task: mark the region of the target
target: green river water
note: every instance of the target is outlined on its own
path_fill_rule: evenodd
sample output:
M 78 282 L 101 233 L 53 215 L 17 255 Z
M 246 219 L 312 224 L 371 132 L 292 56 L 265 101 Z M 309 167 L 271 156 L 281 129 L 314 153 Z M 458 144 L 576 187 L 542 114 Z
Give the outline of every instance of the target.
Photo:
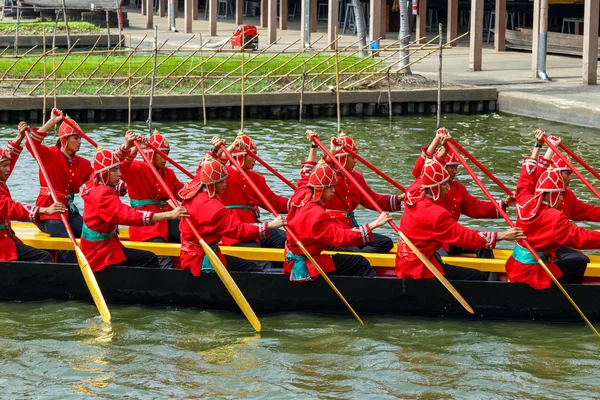
M 0 303 L 0 399 L 61 399 L 100 398 L 118 399 L 207 398 L 360 398 L 600 398 L 600 343 L 583 323 L 481 321 L 377 316 L 363 316 L 366 326 L 360 328 L 352 317 L 311 314 L 287 314 L 260 316 L 264 331 L 256 335 L 240 314 L 192 309 L 158 309 L 140 306 L 111 306 L 113 325 L 103 324 L 91 304 L 75 302 L 46 302 L 38 303 Z M 452 116 L 443 117 L 443 125 L 509 187 L 515 187 L 522 157 L 531 153 L 533 130 L 538 127 L 563 137 L 565 143 L 599 169 L 597 131 L 529 119 L 496 115 Z M 415 117 L 393 119 L 343 119 L 342 128 L 357 141 L 361 154 L 406 186 L 411 182 L 410 171 L 421 146 L 429 143 L 435 131 L 435 118 Z M 326 138 L 336 132 L 336 120 L 279 121 L 247 120 L 244 129 L 254 139 L 263 158 L 290 179 L 295 180 L 309 147 L 303 133 L 308 126 Z M 155 124 L 171 143 L 171 156 L 193 171 L 215 133 L 231 140 L 240 126 L 234 121 L 209 121 L 208 129 L 195 122 Z M 34 203 L 38 190 L 37 169 L 30 155 L 24 151 L 8 183 L 15 200 Z M 122 141 L 124 124 L 82 124 L 83 129 L 104 147 L 112 148 Z M 361 166 L 369 185 L 378 192 L 392 192 L 391 187 Z M 468 226 L 505 230 L 502 220 L 463 220 Z M 290 190 L 258 166 L 257 170 L 266 174 L 268 183 L 280 193 L 290 195 Z M 572 186 L 581 199 L 592 202 L 598 201 L 574 179 Z M 0 126 L 0 146 L 15 135 L 15 126 Z M 480 192 L 462 168 L 458 177 L 474 193 Z M 375 218 L 375 213 L 361 209 L 357 214 L 358 221 L 367 222 Z M 94 150 L 83 144 L 81 154 L 91 158 Z M 138 123 L 133 127 L 146 134 L 148 129 Z M 489 185 L 496 197 L 503 195 L 498 188 Z M 584 223 L 586 227 L 598 229 L 598 224 Z M 390 228 L 380 231 L 394 237 Z

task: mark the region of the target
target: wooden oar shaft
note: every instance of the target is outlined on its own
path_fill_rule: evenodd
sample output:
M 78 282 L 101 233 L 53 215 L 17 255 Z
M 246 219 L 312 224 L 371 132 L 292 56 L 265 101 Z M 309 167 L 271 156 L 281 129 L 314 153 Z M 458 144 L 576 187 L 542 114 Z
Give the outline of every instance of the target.
M 587 163 L 570 149 L 563 144 L 561 143 L 559 146 L 562 150 L 566 152 L 568 155 L 574 159 L 581 165 L 598 179 L 600 179 L 600 173 L 599 173 L 595 170 Z
M 532 255 L 548 275 L 554 283 L 568 300 L 586 323 L 600 339 L 600 334 L 566 291 L 531 245 L 527 240 L 522 240 L 521 242 Z M 479 177 L 474 172 L 458 152 L 453 143 L 449 142 L 448 145 L 450 149 L 454 152 L 458 160 L 465 168 L 484 193 L 487 198 L 492 202 L 500 214 L 511 228 L 515 228 L 516 226 L 499 204 L 495 200 L 492 195 L 487 189 Z
M 194 225 L 189 219 L 184 219 L 198 240 L 200 245 L 205 253 L 205 257 L 209 257 L 215 271 L 246 317 L 256 332 L 261 332 L 261 325 L 259 320 L 226 268 L 222 265 L 214 252 L 210 247 L 203 239 Z M 134 144 L 143 159 L 150 169 L 155 178 L 169 198 L 174 206 L 178 206 L 179 202 L 158 172 L 153 166 L 151 161 L 146 155 L 138 142 L 134 140 Z
M 499 187 L 507 194 L 512 196 L 515 194 L 508 188 L 497 178 L 482 164 L 461 145 L 457 141 L 453 139 L 452 141 L 455 147 L 461 152 L 487 176 Z
M 453 286 L 431 262 L 428 258 L 424 256 L 420 250 L 412 243 L 394 222 L 390 220 L 388 223 L 397 233 L 404 242 L 430 271 L 468 312 L 472 314 L 474 313 L 473 309 Z M 335 157 L 323 144 L 318 138 L 313 137 L 313 142 L 319 146 L 324 152 L 334 163 L 338 168 L 354 185 L 374 208 L 376 210 L 380 213 L 384 211 L 347 170 L 342 165 Z
M 352 156 L 364 165 L 398 189 L 403 192 L 406 193 L 406 188 L 405 188 L 379 169 L 365 159 L 347 146 L 345 146 L 344 151 L 348 152 Z
M 188 171 L 182 166 L 171 158 L 165 153 L 152 144 L 148 143 L 147 146 L 149 148 L 155 152 L 178 169 L 187 176 L 192 179 L 194 178 L 194 175 Z
M 544 137 L 544 140 L 551 150 L 553 150 L 558 157 L 567 164 L 567 165 L 575 174 L 588 188 L 594 195 L 600 199 L 600 194 L 588 180 L 580 173 L 578 169 L 574 167 L 574 166 L 564 154 L 558 150 L 556 146 L 546 137 Z
M 64 122 L 77 132 L 84 139 L 90 143 L 93 147 L 98 148 L 98 144 L 80 129 L 74 121 L 68 118 L 64 117 L 62 119 L 63 123 Z M 55 112 L 55 115 L 59 115 L 59 114 Z
M 68 221 L 67 217 L 64 213 L 60 213 L 60 218 L 67 232 L 76 254 L 77 259 L 85 281 L 94 302 L 104 322 L 110 323 L 112 318 L 101 291 L 93 273 L 84 255 L 80 250 Z M 51 195 L 53 202 L 57 203 L 59 201 L 51 181 L 43 164 L 41 158 L 28 130 L 25 130 L 26 139 L 30 142 L 32 154 L 37 163 Z
M 335 286 L 316 261 L 299 240 L 298 238 L 288 226 L 285 229 L 288 235 L 295 241 L 297 245 L 325 280 L 347 307 L 363 327 L 364 323 L 358 315 Z M 224 153 L 231 163 L 239 171 L 259 197 L 263 203 L 273 215 L 277 217 L 279 215 L 275 209 L 266 197 L 256 185 L 239 163 L 235 160 L 225 147 L 223 144 L 219 147 Z
M 249 152 L 245 153 L 253 158 L 262 165 L 274 175 L 280 179 L 280 180 L 294 190 L 298 189 L 297 188 L 296 186 L 281 174 L 272 167 L 265 161 L 256 154 L 254 152 L 248 151 Z

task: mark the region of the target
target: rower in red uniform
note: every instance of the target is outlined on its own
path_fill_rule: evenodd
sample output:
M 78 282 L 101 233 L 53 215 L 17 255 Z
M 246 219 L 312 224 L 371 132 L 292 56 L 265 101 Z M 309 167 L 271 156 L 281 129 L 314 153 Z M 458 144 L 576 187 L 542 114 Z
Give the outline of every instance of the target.
M 26 146 L 31 152 L 31 146 L 35 146 L 45 167 L 49 177 L 59 199 L 68 209 L 68 222 L 75 237 L 80 238 L 82 227 L 82 218 L 77 208 L 73 202 L 75 194 L 79 192 L 79 188 L 93 175 L 91 164 L 88 160 L 77 155 L 81 145 L 81 137 L 68 125 L 64 122 L 60 125 L 58 135 L 59 139 L 55 145 L 47 146 L 42 143 L 48 131 L 60 121 L 63 115 L 62 111 L 53 109 L 50 115 L 50 119 L 39 129 L 33 128 L 31 135 L 33 142 L 27 141 Z M 41 216 L 37 224 L 38 228 L 54 237 L 68 237 L 67 232 L 58 214 Z M 53 202 L 46 182 L 40 171 L 39 175 L 40 191 L 35 204 L 39 207 L 49 207 Z M 59 260 L 63 262 L 75 262 L 75 256 L 73 251 L 65 251 L 60 253 Z
M 543 144 L 544 132 L 535 131 L 536 144 L 530 158 L 524 160 L 517 187 L 517 226 L 522 228 L 530 243 L 556 278 L 563 283 L 581 283 L 587 266 L 587 261 L 582 258 L 565 257 L 558 259 L 555 253 L 563 246 L 581 249 L 600 249 L 600 232 L 579 227 L 571 223 L 567 215 L 560 210 L 566 186 L 559 171 L 545 170 L 536 181 L 539 151 Z M 515 248 L 506 263 L 506 273 L 511 282 L 523 282 L 536 289 L 543 289 L 551 287 L 551 279 L 530 253 L 517 242 Z
M 458 221 L 462 213 L 470 218 L 483 219 L 492 219 L 500 217 L 493 203 L 486 200 L 480 200 L 468 193 L 466 187 L 455 179 L 459 163 L 453 153 L 449 154 L 440 147 L 439 152 L 444 152 L 443 156 L 438 155 L 438 161 L 443 163 L 449 175 L 449 189 L 448 193 L 436 202 L 450 212 L 454 220 Z M 437 148 L 443 138 L 450 138 L 449 131 L 445 128 L 441 128 L 436 132 L 436 136 L 428 147 L 423 147 L 420 155 L 416 161 L 412 173 L 415 178 L 419 178 L 422 174 L 423 167 L 426 161 L 433 158 Z M 475 253 L 478 258 L 494 258 L 492 249 L 485 248 L 474 250 L 469 246 L 463 247 L 452 245 L 445 245 L 438 253 L 443 256 L 451 254 L 468 253 Z M 510 195 L 502 200 L 497 200 L 504 210 L 509 206 L 515 204 L 515 197 Z
M 113 265 L 121 265 L 160 268 L 156 255 L 148 251 L 125 248 L 120 242 L 117 231 L 118 225 L 140 226 L 144 225 L 148 226 L 160 221 L 171 220 L 188 217 L 185 207 L 179 207 L 167 212 L 155 213 L 151 211 L 142 211 L 134 209 L 121 201 L 117 192 L 117 188 L 120 178 L 120 164 L 133 145 L 133 142 L 128 140 L 126 145 L 122 145 L 114 152 L 99 148 L 94 159 L 94 176 L 84 186 L 81 193 L 85 208 L 82 231 L 81 248 L 89 262 L 93 271 L 97 272 Z
M 359 205 L 369 209 L 374 210 L 370 202 L 355 188 L 353 184 L 344 174 L 338 173 L 337 183 L 335 187 L 335 195 L 329 200 L 325 201 L 325 207 L 330 216 L 344 222 L 350 227 L 359 227 L 358 223 L 355 218 L 354 212 Z M 353 139 L 341 132 L 339 138 L 332 138 L 332 144 L 331 151 L 344 167 L 360 184 L 382 209 L 390 212 L 400 210 L 404 194 L 396 195 L 388 195 L 375 193 L 367 184 L 362 174 L 355 169 L 356 161 L 354 157 L 344 150 L 345 145 L 357 153 L 358 149 Z M 373 240 L 365 244 L 344 248 L 335 248 L 333 249 L 354 252 L 379 253 L 388 253 L 393 247 L 393 239 L 373 232 Z
M 127 185 L 131 206 L 137 210 L 158 213 L 170 211 L 167 201 L 169 198 L 154 177 L 150 168 L 144 161 L 134 160 L 137 154 L 137 148 L 133 147 L 121 166 L 122 179 Z M 180 243 L 179 220 L 165 220 L 151 225 L 139 226 L 131 226 L 129 232 L 131 241 L 147 242 Z M 148 150 L 144 151 L 173 194 L 177 194 L 183 187 L 183 183 L 179 181 L 173 170 L 166 166 L 166 160 L 148 148 Z M 170 147 L 165 137 L 156 131 L 150 136 L 149 143 L 168 155 Z M 158 260 L 162 268 L 173 268 L 173 258 L 166 256 L 159 256 Z M 126 133 L 127 140 L 132 141 L 136 138 L 131 130 Z
M 573 191 L 569 187 L 572 176 L 572 172 L 568 165 L 557 155 L 555 155 L 553 150 L 548 148 L 544 157 L 539 157 L 537 173 L 539 176 L 551 166 L 553 170 L 559 172 L 565 184 L 565 190 L 563 194 L 563 201 L 560 209 L 570 220 L 581 222 L 585 221 L 600 222 L 600 206 L 591 205 L 579 200 Z M 576 262 L 588 264 L 590 260 L 588 256 L 576 250 L 565 246 L 561 246 L 556 250 L 555 255 L 558 260 L 569 260 Z M 548 139 L 557 147 L 561 144 L 561 139 L 551 135 Z
M 260 208 L 267 209 L 260 199 L 237 168 L 227 164 L 226 168 L 228 173 L 227 184 L 224 192 L 218 196 L 225 206 L 232 211 L 232 215 L 245 223 L 260 223 Z M 256 185 L 279 214 L 287 214 L 289 209 L 289 198 L 277 194 L 267 185 L 265 177 L 252 169 L 257 161 L 252 157 L 247 155 L 247 152 L 257 152 L 256 146 L 249 136 L 239 133 L 228 150 Z M 280 229 L 269 232 L 269 236 L 262 239 L 244 240 L 228 237 L 224 237 L 222 241 L 223 245 L 230 246 L 277 248 L 284 248 L 286 238 L 285 231 Z M 256 262 L 266 269 L 282 267 L 282 263 Z M 226 142 L 215 136 L 212 140 L 213 147 L 217 148 Z
M 359 255 L 336 254 L 332 255 L 320 254 L 331 246 L 343 248 L 353 246 L 365 245 L 373 240 L 373 230 L 386 224 L 391 218 L 388 212 L 381 213 L 375 221 L 358 227 L 351 227 L 344 221 L 332 217 L 326 212 L 325 203 L 334 196 L 338 176 L 331 166 L 323 160 L 316 162 L 317 156 L 317 151 L 315 147 L 311 147 L 307 161 L 303 162 L 297 188 L 291 200 L 291 207 L 288 217 L 288 226 L 294 233 L 325 273 L 332 275 L 374 276 L 375 272 L 365 257 Z M 290 274 L 290 281 L 307 281 L 315 279 L 319 276 L 319 272 L 306 257 L 293 239 L 288 238 L 285 252 L 286 258 L 283 272 Z M 315 132 L 308 130 L 306 134 L 308 139 L 312 142 L 312 137 L 319 137 Z
M 451 188 L 450 182 L 451 176 L 437 157 L 425 161 L 422 171 L 421 177 L 416 179 L 408 189 L 406 199 L 406 206 L 400 222 L 400 229 L 407 237 L 433 264 L 448 280 L 487 280 L 487 274 L 478 270 L 449 265 L 443 262 L 437 251 L 444 245 L 451 245 L 476 249 L 493 249 L 498 241 L 507 240 L 524 239 L 521 229 L 516 228 L 503 232 L 488 232 L 470 229 L 458 223 L 450 212 L 441 205 L 444 197 L 449 195 Z M 395 267 L 396 275 L 400 278 L 421 279 L 434 278 L 433 274 L 400 238 L 398 245 Z M 448 138 L 442 138 L 441 143 L 445 143 Z
M 21 144 L 24 137 L 25 130 L 29 128 L 25 122 L 19 123 L 19 132 L 14 141 L 9 141 L 5 149 L 0 148 L 0 261 L 9 261 L 54 262 L 53 257 L 46 251 L 34 248 L 24 244 L 15 236 L 11 229 L 11 220 L 36 222 L 37 218 L 42 215 L 50 215 L 67 211 L 66 207 L 61 203 L 54 203 L 48 207 L 29 206 L 15 201 L 12 198 L 6 182 L 13 170 L 19 156 L 22 150 Z
M 179 194 L 183 200 L 182 205 L 188 209 L 191 216 L 188 221 L 192 223 L 202 238 L 214 251 L 228 270 L 241 271 L 259 271 L 263 269 L 255 262 L 246 260 L 236 257 L 222 254 L 219 248 L 219 242 L 225 237 L 238 241 L 244 241 L 265 240 L 269 238 L 270 233 L 286 224 L 285 218 L 279 216 L 270 222 L 243 222 L 229 209 L 224 205 L 219 196 L 224 193 L 228 184 L 228 170 L 222 162 L 208 154 L 200 165 L 194 179 L 184 185 Z M 201 272 L 208 273 L 215 272 L 209 258 L 205 254 L 197 238 L 186 221 L 181 221 L 180 226 L 182 246 L 180 260 L 182 269 L 189 269 L 194 276 L 199 276 Z

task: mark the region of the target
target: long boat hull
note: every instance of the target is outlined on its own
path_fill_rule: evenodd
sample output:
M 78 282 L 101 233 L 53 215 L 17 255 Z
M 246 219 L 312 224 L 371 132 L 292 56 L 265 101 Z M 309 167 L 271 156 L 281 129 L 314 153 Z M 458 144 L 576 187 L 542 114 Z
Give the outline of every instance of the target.
M 501 319 L 543 319 L 580 320 L 579 316 L 558 289 L 534 290 L 525 285 L 503 282 L 453 282 L 456 288 L 473 307 L 476 315 L 470 316 L 437 280 L 406 280 L 391 278 L 332 277 L 332 280 L 358 313 L 425 316 L 438 317 L 442 316 Z M 109 267 L 96 276 L 108 304 L 141 304 L 151 306 L 173 306 L 220 310 L 240 311 L 216 275 L 210 273 L 194 278 L 188 271 L 152 269 L 133 267 Z M 231 272 L 232 276 L 257 314 L 296 311 L 344 314 L 349 313 L 340 300 L 322 279 L 304 283 L 290 282 L 288 276 L 278 273 L 257 273 Z M 78 300 L 92 303 L 78 266 L 74 264 L 47 264 L 16 262 L 0 262 L 0 301 Z M 590 319 L 600 320 L 600 285 L 565 285 L 567 291 Z

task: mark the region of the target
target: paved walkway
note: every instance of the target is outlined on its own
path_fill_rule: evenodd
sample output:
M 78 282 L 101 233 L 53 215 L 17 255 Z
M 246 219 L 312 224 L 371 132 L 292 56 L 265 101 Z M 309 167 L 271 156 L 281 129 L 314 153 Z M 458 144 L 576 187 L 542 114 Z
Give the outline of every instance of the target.
M 455 48 L 445 51 L 443 55 L 443 81 L 449 83 L 494 87 L 499 91 L 499 111 L 590 127 L 600 127 L 600 86 L 585 86 L 581 85 L 582 59 L 578 57 L 549 55 L 547 59 L 547 72 L 553 82 L 543 82 L 533 77 L 531 70 L 531 53 L 518 51 L 494 52 L 492 44 L 484 44 L 483 57 L 483 71 L 473 72 L 469 71 L 469 45 L 467 40 L 462 40 Z M 134 43 L 147 34 L 146 42 L 149 46 L 154 32 L 145 28 L 145 16 L 140 15 L 139 10 L 129 9 L 130 27 L 125 30 L 126 35 L 131 34 Z M 155 15 L 154 22 L 159 28 L 159 42 L 169 39 L 165 48 L 175 49 L 192 35 L 180 32 L 174 33 L 169 31 L 166 17 L 160 18 Z M 288 31 L 277 31 L 280 40 L 275 48 L 281 48 L 294 42 L 300 35 L 300 17 L 288 22 Z M 427 58 L 415 64 L 412 69 L 414 73 L 420 74 L 432 79 L 437 79 L 438 64 L 437 56 Z M 197 48 L 200 44 L 198 34 L 202 33 L 203 37 L 207 37 L 209 28 L 207 19 L 193 21 L 193 31 L 196 36 L 186 47 Z M 218 41 L 228 37 L 236 27 L 233 19 L 218 19 L 218 36 L 211 39 Z M 317 33 L 312 33 L 312 40 L 324 36 L 314 47 L 321 48 L 327 43 L 326 22 L 320 22 Z M 260 28 L 259 17 L 245 18 L 245 23 L 257 25 L 260 36 L 267 37 L 266 28 Z M 342 47 L 348 45 L 357 39 L 349 29 L 342 37 L 340 43 Z M 390 32 L 382 44 L 382 47 L 396 39 L 396 34 Z M 183 29 L 183 11 L 177 21 L 177 28 Z M 260 47 L 264 47 L 267 43 L 261 42 Z M 297 48 L 301 49 L 301 44 L 297 43 Z M 200 15 L 205 16 L 201 10 Z

